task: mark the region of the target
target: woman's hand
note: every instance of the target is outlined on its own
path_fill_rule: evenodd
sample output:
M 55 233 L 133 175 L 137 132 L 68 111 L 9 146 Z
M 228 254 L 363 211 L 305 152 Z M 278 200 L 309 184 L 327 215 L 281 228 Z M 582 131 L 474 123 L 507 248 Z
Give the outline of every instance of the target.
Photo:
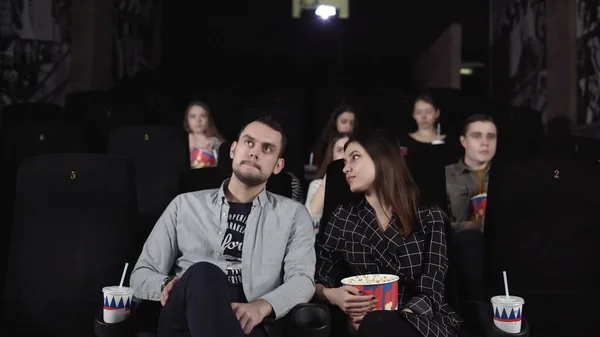
M 325 289 L 324 294 L 329 302 L 337 306 L 345 313 L 350 316 L 356 316 L 360 317 L 364 315 L 375 308 L 375 304 L 378 302 L 375 297 L 368 295 L 363 295 L 357 288 L 346 285 L 341 287 Z

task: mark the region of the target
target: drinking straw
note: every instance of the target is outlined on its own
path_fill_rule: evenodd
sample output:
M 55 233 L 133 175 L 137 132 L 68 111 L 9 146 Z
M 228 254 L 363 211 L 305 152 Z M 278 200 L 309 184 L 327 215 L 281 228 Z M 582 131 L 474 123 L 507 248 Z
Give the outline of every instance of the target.
M 511 297 L 509 295 L 507 276 L 506 271 L 503 271 L 503 275 L 505 291 L 506 296 L 507 298 Z
M 122 287 L 124 282 L 125 277 L 128 267 L 128 263 L 126 263 L 123 270 L 122 275 L 120 282 L 119 287 Z
M 313 164 L 313 157 L 314 155 L 312 151 L 310 154 L 309 165 L 312 166 Z

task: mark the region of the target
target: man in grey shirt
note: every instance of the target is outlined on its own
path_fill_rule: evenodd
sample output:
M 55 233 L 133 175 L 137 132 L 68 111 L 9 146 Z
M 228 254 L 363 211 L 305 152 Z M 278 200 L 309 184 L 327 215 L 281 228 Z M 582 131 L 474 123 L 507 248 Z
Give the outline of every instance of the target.
M 457 270 L 463 299 L 467 301 L 483 301 L 485 297 L 483 269 L 484 240 L 483 236 L 484 226 L 484 220 L 475 216 L 470 198 L 478 194 L 487 193 L 489 178 L 489 171 L 492 160 L 496 153 L 498 132 L 496 125 L 490 116 L 482 114 L 475 114 L 465 120 L 460 141 L 465 150 L 465 154 L 457 163 L 446 167 L 446 186 L 451 212 L 454 233 L 452 247 L 457 265 Z
M 315 291 L 314 275 L 315 269 L 314 235 L 310 216 L 305 207 L 296 201 L 264 191 L 269 175 L 280 173 L 284 166 L 283 156 L 287 141 L 278 123 L 269 118 L 262 118 L 245 126 L 230 149 L 233 171 L 231 178 L 226 180 L 219 189 L 199 191 L 179 195 L 172 201 L 156 224 L 148 238 L 131 276 L 131 285 L 136 291 L 136 296 L 143 299 L 161 301 L 163 308 L 159 321 L 158 337 L 197 336 L 266 336 L 261 322 L 266 318 L 280 318 L 298 304 L 310 301 Z
M 446 181 L 446 187 L 452 219 L 452 227 L 456 233 L 465 230 L 476 230 L 483 231 L 483 219 L 477 219 L 473 211 L 471 198 L 479 194 L 486 194 L 489 181 L 489 172 L 492 160 L 495 155 L 497 146 L 497 128 L 493 120 L 489 115 L 477 114 L 468 118 L 464 123 L 460 141 L 465 150 L 465 155 L 454 164 L 445 167 Z

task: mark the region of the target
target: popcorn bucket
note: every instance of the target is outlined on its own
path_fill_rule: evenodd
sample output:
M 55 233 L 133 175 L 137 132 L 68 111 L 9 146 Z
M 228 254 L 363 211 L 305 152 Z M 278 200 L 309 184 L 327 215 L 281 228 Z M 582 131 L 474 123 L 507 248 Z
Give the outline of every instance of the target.
M 399 291 L 398 276 L 389 274 L 370 274 L 350 277 L 341 280 L 342 284 L 352 286 L 362 291 L 363 295 L 373 295 L 378 301 L 374 310 L 398 310 L 398 297 Z

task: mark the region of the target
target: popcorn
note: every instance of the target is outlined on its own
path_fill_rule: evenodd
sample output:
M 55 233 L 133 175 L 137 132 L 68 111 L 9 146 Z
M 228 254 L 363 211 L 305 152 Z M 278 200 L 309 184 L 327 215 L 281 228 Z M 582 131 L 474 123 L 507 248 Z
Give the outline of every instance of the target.
M 373 285 L 392 282 L 397 281 L 398 277 L 393 275 L 377 274 L 370 274 L 366 275 L 362 275 L 346 278 L 343 283 L 350 285 Z

